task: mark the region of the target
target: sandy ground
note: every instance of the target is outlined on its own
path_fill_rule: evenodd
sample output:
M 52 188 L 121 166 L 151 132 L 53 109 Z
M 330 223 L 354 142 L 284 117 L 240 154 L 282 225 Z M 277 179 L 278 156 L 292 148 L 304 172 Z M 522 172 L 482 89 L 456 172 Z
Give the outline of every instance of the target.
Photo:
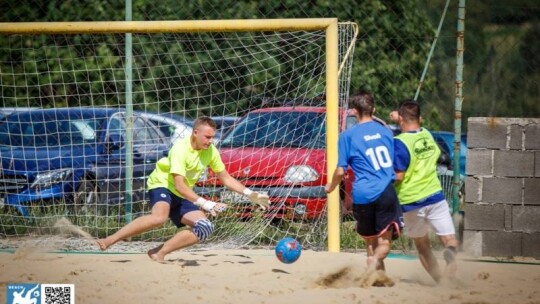
M 396 255 L 386 260 L 387 274 L 394 283 L 392 287 L 361 287 L 365 274 L 365 253 L 333 253 L 304 250 L 300 259 L 295 264 L 283 264 L 277 260 L 272 250 L 215 250 L 175 252 L 167 257 L 168 264 L 162 264 L 152 261 L 146 254 L 52 253 L 20 249 L 16 252 L 0 252 L 0 301 L 6 300 L 6 284 L 11 283 L 66 283 L 75 284 L 76 303 L 236 303 L 319 303 L 493 303 L 540 303 L 540 266 L 537 262 L 517 263 L 490 262 L 460 258 L 457 279 L 436 285 L 423 269 L 418 260 Z

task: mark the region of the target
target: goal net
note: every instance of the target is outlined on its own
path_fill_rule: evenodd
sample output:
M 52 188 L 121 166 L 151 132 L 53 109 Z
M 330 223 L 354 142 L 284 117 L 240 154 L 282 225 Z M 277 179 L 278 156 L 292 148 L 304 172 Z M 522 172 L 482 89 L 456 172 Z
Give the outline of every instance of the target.
M 15 247 L 14 238 L 58 234 L 80 237 L 81 233 L 67 226 L 69 222 L 94 237 L 102 237 L 112 234 L 130 221 L 149 212 L 146 179 L 158 160 L 165 155 L 173 142 L 191 134 L 192 121 L 200 115 L 212 116 L 221 125 L 214 143 L 225 154 L 227 169 L 245 185 L 272 195 L 272 208 L 265 212 L 247 208 L 241 197 L 217 191 L 219 184 L 212 183 L 212 172 L 208 172 L 196 187 L 200 194 L 229 203 L 231 208 L 213 220 L 216 232 L 202 245 L 238 248 L 242 246 L 268 246 L 285 236 L 296 237 L 306 247 L 323 248 L 327 241 L 326 199 L 306 196 L 305 189 L 316 189 L 320 195 L 326 183 L 325 93 L 327 89 L 325 56 L 327 52 L 324 30 L 262 31 L 231 31 L 171 33 L 164 28 L 163 33 L 127 34 L 0 34 L 0 89 L 3 109 L 0 115 L 0 237 L 2 248 Z M 357 27 L 352 23 L 338 23 L 338 90 L 340 108 L 346 107 Z M 168 224 L 135 237 L 131 241 L 163 241 L 179 231 L 174 225 Z M 95 250 L 94 244 L 86 239 L 65 240 L 63 250 Z M 249 156 L 249 164 L 241 168 L 237 164 L 244 162 L 256 146 L 267 155 Z M 125 243 L 112 246 L 111 250 L 133 250 Z M 249 181 L 249 169 L 265 173 Z M 318 162 L 312 173 L 304 171 L 314 159 Z M 301 180 L 288 181 L 284 174 L 294 175 Z M 264 157 L 273 153 L 272 163 Z M 237 125 L 227 126 L 233 120 Z

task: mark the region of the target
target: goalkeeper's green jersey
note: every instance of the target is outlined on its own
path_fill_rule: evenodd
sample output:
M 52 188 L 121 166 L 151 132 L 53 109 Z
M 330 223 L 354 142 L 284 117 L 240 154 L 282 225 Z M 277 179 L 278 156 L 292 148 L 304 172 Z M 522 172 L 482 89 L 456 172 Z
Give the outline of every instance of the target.
M 187 137 L 179 140 L 175 143 L 169 152 L 167 157 L 163 157 L 157 162 L 155 170 L 150 175 L 147 184 L 149 190 L 162 187 L 168 188 L 171 192 L 180 197 L 182 197 L 175 188 L 173 173 L 184 176 L 187 186 L 192 189 L 208 166 L 216 173 L 222 172 L 225 168 L 218 151 L 216 147 L 212 144 L 207 150 L 194 150 L 191 144 L 189 135 Z

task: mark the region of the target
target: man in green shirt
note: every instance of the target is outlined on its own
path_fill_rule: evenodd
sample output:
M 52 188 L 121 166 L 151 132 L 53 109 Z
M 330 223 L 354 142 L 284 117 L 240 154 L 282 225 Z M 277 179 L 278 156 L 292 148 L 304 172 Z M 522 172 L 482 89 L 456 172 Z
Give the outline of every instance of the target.
M 421 263 L 435 281 L 439 282 L 443 276 L 439 269 L 437 261 L 433 254 L 428 233 L 430 229 L 434 230 L 445 247 L 443 255 L 447 264 L 445 274 L 452 277 L 457 269 L 455 258 L 457 251 L 458 242 L 455 236 L 455 230 L 451 215 L 436 171 L 437 161 L 441 152 L 429 131 L 420 125 L 420 105 L 413 100 L 407 100 L 400 103 L 399 112 L 393 114 L 399 124 L 402 133 L 395 137 L 394 166 L 396 173 L 396 189 L 404 216 L 405 227 L 404 231 L 406 235 L 412 238 L 418 251 Z
M 163 262 L 165 256 L 169 253 L 206 240 L 214 230 L 213 224 L 201 209 L 215 216 L 227 208 L 226 204 L 207 200 L 199 196 L 193 191 L 193 187 L 208 166 L 228 189 L 245 195 L 254 203 L 265 209 L 269 206 L 269 196 L 252 191 L 244 186 L 227 172 L 216 147 L 212 143 L 215 135 L 216 123 L 209 117 L 204 116 L 199 118 L 194 122 L 192 135 L 177 141 L 170 150 L 167 157 L 161 159 L 156 163 L 156 168 L 150 175 L 147 183 L 150 196 L 151 214 L 140 217 L 106 238 L 97 240 L 97 243 L 101 250 L 105 250 L 117 242 L 160 226 L 164 224 L 169 217 L 177 227 L 188 226 L 192 229 L 180 231 L 165 243 L 148 251 L 149 257 L 158 262 Z

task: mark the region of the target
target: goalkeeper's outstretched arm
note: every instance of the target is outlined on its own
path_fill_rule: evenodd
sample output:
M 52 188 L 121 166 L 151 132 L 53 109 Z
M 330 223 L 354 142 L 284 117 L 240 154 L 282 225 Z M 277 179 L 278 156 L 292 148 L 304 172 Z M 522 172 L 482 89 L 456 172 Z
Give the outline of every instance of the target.
M 242 184 L 228 173 L 226 169 L 216 174 L 219 179 L 220 179 L 224 186 L 231 190 L 244 195 L 248 197 L 252 203 L 259 205 L 261 208 L 265 209 L 269 207 L 270 201 L 268 195 L 253 191 Z
M 205 199 L 196 194 L 191 188 L 187 186 L 185 182 L 185 178 L 182 175 L 174 174 L 173 173 L 175 185 L 176 190 L 186 199 L 192 202 L 196 205 L 204 210 L 210 212 L 214 217 L 218 213 L 223 211 L 226 209 L 227 205 L 223 203 L 218 203 L 211 201 Z

